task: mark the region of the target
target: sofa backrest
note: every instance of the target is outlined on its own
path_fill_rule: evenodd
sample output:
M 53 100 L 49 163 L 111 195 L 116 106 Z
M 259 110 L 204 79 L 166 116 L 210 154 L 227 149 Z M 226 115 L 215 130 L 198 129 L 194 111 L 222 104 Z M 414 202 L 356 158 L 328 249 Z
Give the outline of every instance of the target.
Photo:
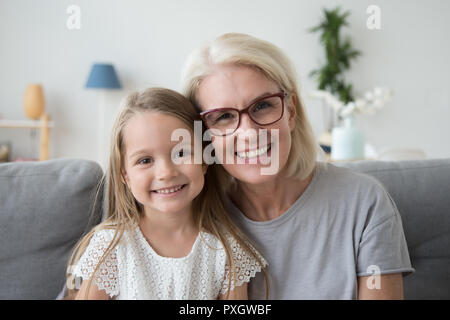
M 102 170 L 98 164 L 92 161 L 73 159 L 59 159 L 41 162 L 0 164 L 0 299 L 54 299 L 64 286 L 66 263 L 73 247 L 82 235 L 101 220 L 101 206 L 93 207 L 97 186 L 102 176 Z M 333 163 L 374 177 L 382 183 L 395 201 L 401 215 L 412 265 L 416 272 L 404 278 L 405 299 L 450 299 L 450 159 L 391 162 L 368 161 L 341 163 Z
M 333 164 L 373 176 L 381 182 L 394 200 L 400 213 L 411 260 L 415 273 L 404 277 L 404 285 L 405 299 L 450 299 L 450 159 L 430 159 L 423 160 L 391 162 L 377 161 L 366 161 L 339 163 Z
M 0 299 L 55 299 L 65 282 L 66 263 L 75 244 L 87 230 L 99 222 L 101 217 L 100 206 L 93 206 L 98 184 L 103 173 L 101 168 L 96 162 L 74 159 L 60 159 L 40 162 L 9 163 L 0 165 Z

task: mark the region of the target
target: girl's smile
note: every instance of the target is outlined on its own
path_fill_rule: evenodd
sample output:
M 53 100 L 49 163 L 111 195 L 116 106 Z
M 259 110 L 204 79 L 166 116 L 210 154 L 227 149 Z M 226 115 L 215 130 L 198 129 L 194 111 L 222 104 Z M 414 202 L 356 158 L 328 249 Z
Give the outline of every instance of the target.
M 191 161 L 193 156 L 191 151 L 193 140 L 189 144 L 185 141 L 172 141 L 172 133 L 176 130 L 181 128 L 192 131 L 183 121 L 174 116 L 156 112 L 146 112 L 137 114 L 130 119 L 124 129 L 124 141 L 125 145 L 124 170 L 123 176 L 136 200 L 144 206 L 145 214 L 191 214 L 191 202 L 202 190 L 204 183 L 204 173 L 206 173 L 206 165 L 196 164 Z
M 187 184 L 181 184 L 183 185 L 178 185 L 167 188 L 157 189 L 158 190 L 153 190 L 150 192 L 154 193 L 159 196 L 166 197 L 171 197 L 177 195 L 182 191 L 183 191 Z

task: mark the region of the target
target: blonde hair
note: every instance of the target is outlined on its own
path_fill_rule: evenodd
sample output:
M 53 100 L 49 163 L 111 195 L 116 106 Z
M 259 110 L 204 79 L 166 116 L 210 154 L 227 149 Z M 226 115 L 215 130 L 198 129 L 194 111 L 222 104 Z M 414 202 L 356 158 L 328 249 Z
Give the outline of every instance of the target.
M 296 105 L 295 127 L 291 135 L 292 144 L 286 167 L 286 177 L 294 177 L 302 180 L 308 176 L 315 167 L 318 153 L 322 152 L 317 142 L 303 106 L 302 100 L 298 91 L 297 78 L 294 66 L 288 58 L 278 47 L 271 43 L 242 33 L 228 33 L 222 35 L 193 52 L 188 58 L 183 71 L 181 83 L 182 93 L 201 111 L 196 97 L 197 89 L 203 79 L 214 72 L 215 67 L 228 64 L 241 65 L 257 69 L 280 86 L 280 88 L 290 95 L 295 97 Z M 221 175 L 221 180 L 228 183 L 223 187 L 227 189 L 235 186 L 235 179 L 222 170 Z
M 181 94 L 168 89 L 158 88 L 152 88 L 139 92 L 135 92 L 129 95 L 124 106 L 115 121 L 112 131 L 109 161 L 107 173 L 102 180 L 102 184 L 106 184 L 106 219 L 85 235 L 76 245 L 68 263 L 68 270 L 77 263 L 89 244 L 92 237 L 97 231 L 105 229 L 115 229 L 113 238 L 92 274 L 87 286 L 86 297 L 96 272 L 99 267 L 117 245 L 125 231 L 136 225 L 144 214 L 143 207 L 134 197 L 123 178 L 122 173 L 124 166 L 124 157 L 125 149 L 123 131 L 125 126 L 130 119 L 137 114 L 147 112 L 156 112 L 173 116 L 181 120 L 194 132 L 194 121 L 201 121 L 193 105 Z M 223 201 L 226 197 L 214 187 L 220 184 L 217 176 L 216 165 L 210 165 L 206 173 L 204 187 L 198 196 L 193 200 L 192 207 L 194 215 L 194 221 L 200 230 L 204 230 L 216 236 L 224 247 L 230 267 L 230 273 L 228 289 L 229 294 L 232 278 L 236 282 L 235 263 L 229 241 L 229 236 L 233 237 L 245 252 L 257 260 L 265 275 L 267 287 L 266 295 L 268 298 L 268 278 L 267 273 L 260 258 L 254 251 L 248 238 L 239 230 L 228 216 Z M 74 295 L 74 289 L 69 294 Z M 203 142 L 203 148 L 207 144 Z M 193 137 L 199 139 L 203 137 Z M 71 276 L 68 271 L 67 276 Z

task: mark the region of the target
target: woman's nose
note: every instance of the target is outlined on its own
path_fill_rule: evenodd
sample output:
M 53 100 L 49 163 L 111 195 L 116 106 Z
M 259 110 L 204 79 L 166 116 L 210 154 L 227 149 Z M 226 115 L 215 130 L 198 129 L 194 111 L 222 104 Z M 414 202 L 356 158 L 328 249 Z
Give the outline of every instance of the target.
M 259 135 L 259 129 L 261 129 L 261 127 L 251 119 L 247 113 L 245 113 L 241 115 L 240 124 L 236 131 L 234 135 L 237 137 L 238 142 L 243 143 L 250 143 L 250 148 L 255 147 L 252 145 L 257 143 L 257 138 Z
M 240 115 L 240 121 L 239 126 L 236 131 L 237 133 L 242 132 L 246 132 L 249 130 L 256 130 L 261 127 L 251 119 L 248 113 L 244 113 Z

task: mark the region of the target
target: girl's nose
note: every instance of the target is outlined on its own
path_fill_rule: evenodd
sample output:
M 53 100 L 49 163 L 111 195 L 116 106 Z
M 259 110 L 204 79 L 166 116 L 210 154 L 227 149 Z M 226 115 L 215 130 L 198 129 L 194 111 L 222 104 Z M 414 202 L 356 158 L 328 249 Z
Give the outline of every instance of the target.
M 156 178 L 159 180 L 169 180 L 179 175 L 178 174 L 177 166 L 173 163 L 171 159 L 166 159 L 168 160 L 161 160 L 158 164 L 156 170 Z

